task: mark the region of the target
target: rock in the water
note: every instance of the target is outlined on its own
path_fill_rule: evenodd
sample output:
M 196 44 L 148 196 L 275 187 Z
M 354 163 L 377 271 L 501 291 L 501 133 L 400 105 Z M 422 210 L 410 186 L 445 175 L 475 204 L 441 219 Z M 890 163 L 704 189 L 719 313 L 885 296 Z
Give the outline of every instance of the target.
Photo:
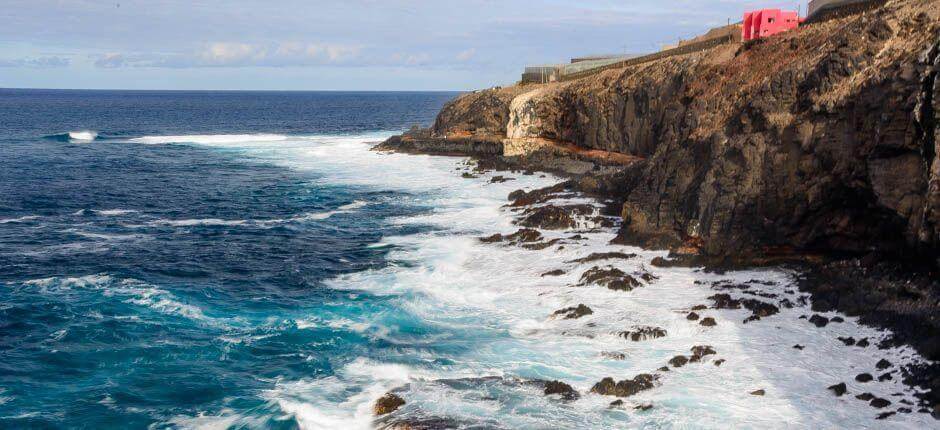
M 700 325 L 708 327 L 714 326 L 718 325 L 715 319 L 711 317 L 705 317 L 707 318 L 703 318 L 700 322 Z
M 805 346 L 797 344 L 792 347 L 795 349 L 802 350 L 806 347 Z
M 631 380 L 623 380 L 615 383 L 613 379 L 609 377 L 603 379 L 592 387 L 591 392 L 603 395 L 611 395 L 619 397 L 628 397 L 642 391 L 654 388 L 654 383 L 658 377 L 654 375 L 646 374 L 639 374 Z
M 376 401 L 373 407 L 374 414 L 378 416 L 385 415 L 393 412 L 405 404 L 404 399 L 397 395 L 392 393 L 387 393 Z
M 750 392 L 751 395 L 758 396 L 764 396 L 766 393 L 764 389 L 760 389 Z
M 682 355 L 678 355 L 670 359 L 668 363 L 674 367 L 681 367 L 688 363 L 690 361 L 689 360 L 686 356 Z
M 836 396 L 840 396 L 844 395 L 847 391 L 847 387 L 845 383 L 840 383 L 828 387 L 828 389 L 833 391 L 834 392 Z
M 873 407 L 878 408 L 883 408 L 889 406 L 892 402 L 886 399 L 876 397 L 871 400 L 869 404 Z
M 855 344 L 856 342 L 854 338 L 850 337 L 838 337 L 838 338 L 841 342 L 847 346 L 851 346 Z
M 858 341 L 855 346 L 863 348 L 869 347 L 870 343 L 867 337 Z
M 857 382 L 861 382 L 863 383 L 872 381 L 874 379 L 872 375 L 868 373 L 863 373 L 856 376 L 855 379 Z
M 634 407 L 635 410 L 639 410 L 644 411 L 654 408 L 652 404 L 639 404 Z
M 845 319 L 839 316 L 837 316 L 830 319 L 830 323 L 843 323 Z
M 545 384 L 544 395 L 560 395 L 563 400 L 575 400 L 579 397 L 579 393 L 572 387 L 568 384 L 557 380 L 548 382 Z
M 892 363 L 885 359 L 881 359 L 876 365 L 876 369 L 883 370 L 888 368 L 893 365 L 892 364 Z
M 630 254 L 625 253 L 621 252 L 606 252 L 604 253 L 593 253 L 585 257 L 578 259 L 568 261 L 568 263 L 585 263 L 597 261 L 601 260 L 616 259 L 631 259 L 637 257 L 637 254 L 630 253 Z
M 618 399 L 612 402 L 611 402 L 609 406 L 612 407 L 620 407 L 624 405 L 624 401 L 622 399 Z
M 696 313 L 695 312 L 691 312 L 687 315 L 687 319 L 693 321 L 699 320 L 700 316 Z
M 856 394 L 856 398 L 863 401 L 869 401 L 875 398 L 876 397 L 872 394 L 867 392 L 857 395 Z
M 499 175 L 491 178 L 490 182 L 493 183 L 502 183 L 515 180 L 514 178 L 509 178 Z
M 583 304 L 579 304 L 578 306 L 565 308 L 555 311 L 553 315 L 557 316 L 561 316 L 565 319 L 575 319 L 580 318 L 584 316 L 593 314 L 593 310 Z
M 896 414 L 896 412 L 892 411 L 888 411 L 890 412 L 885 412 L 878 415 L 876 417 L 877 420 L 883 420 Z
M 892 380 L 893 378 L 892 373 L 894 372 L 888 372 L 879 376 L 877 379 L 879 382 L 883 382 L 888 380 Z
M 542 234 L 537 230 L 525 228 L 518 230 L 514 233 L 508 235 L 496 234 L 480 239 L 483 243 L 490 243 L 507 242 L 516 244 L 536 242 L 542 239 Z
M 556 269 L 542 274 L 541 277 L 552 277 L 561 276 L 565 274 L 565 271 L 560 269 Z
M 717 359 L 719 360 L 715 360 L 714 363 L 715 366 L 720 366 L 727 360 L 723 359 Z
M 664 366 L 657 369 L 659 371 L 666 372 L 671 371 L 668 366 Z
M 612 267 L 603 268 L 596 266 L 584 272 L 581 277 L 581 285 L 597 284 L 612 290 L 623 291 L 630 291 L 642 285 L 636 279 L 620 270 Z
M 717 353 L 711 346 L 705 345 L 700 346 L 695 346 L 691 348 L 691 353 L 692 351 L 694 357 L 703 357 L 709 355 L 713 355 Z
M 586 215 L 594 211 L 590 205 L 581 205 L 561 207 L 549 205 L 527 209 L 523 214 L 522 219 L 518 221 L 518 224 L 528 227 L 535 228 L 540 228 L 552 230 L 560 230 L 574 228 L 577 224 L 573 214 Z
M 707 305 L 699 304 L 701 305 L 696 305 L 691 308 L 692 311 L 699 311 L 704 310 L 708 308 Z
M 817 314 L 813 314 L 809 319 L 809 322 L 813 323 L 817 327 L 821 328 L 826 326 L 829 322 L 829 319 L 825 317 L 821 316 Z
M 620 333 L 620 336 L 635 342 L 663 337 L 667 335 L 667 331 L 658 327 L 641 326 L 643 327 L 637 327 L 630 331 L 625 331 Z

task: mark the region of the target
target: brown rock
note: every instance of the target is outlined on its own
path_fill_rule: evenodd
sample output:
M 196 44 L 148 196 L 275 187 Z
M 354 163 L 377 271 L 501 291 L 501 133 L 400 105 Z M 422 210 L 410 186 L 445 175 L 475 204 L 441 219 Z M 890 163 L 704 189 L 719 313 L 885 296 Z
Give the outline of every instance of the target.
M 392 393 L 387 393 L 376 401 L 373 407 L 374 414 L 378 416 L 385 415 L 393 412 L 405 404 L 404 399 L 397 395 Z

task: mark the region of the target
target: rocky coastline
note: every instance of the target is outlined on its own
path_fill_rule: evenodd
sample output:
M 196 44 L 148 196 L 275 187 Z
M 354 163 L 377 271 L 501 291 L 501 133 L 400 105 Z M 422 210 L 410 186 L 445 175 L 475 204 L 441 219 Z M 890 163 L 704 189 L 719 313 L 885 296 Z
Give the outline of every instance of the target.
M 756 44 L 729 45 L 563 83 L 495 88 L 466 94 L 445 105 L 431 129 L 415 129 L 377 145 L 376 150 L 423 154 L 473 156 L 477 162 L 462 175 L 493 171 L 522 175 L 549 172 L 567 179 L 547 189 L 513 192 L 506 206 L 517 214 L 518 232 L 481 237 L 482 242 L 539 250 L 579 239 L 545 239 L 540 231 L 575 229 L 587 224 L 620 229 L 613 243 L 669 251 L 669 257 L 654 259 L 651 265 L 694 267 L 714 273 L 749 267 L 784 267 L 799 273 L 799 297 L 809 297 L 806 323 L 822 327 L 834 321 L 818 314 L 836 311 L 893 334 L 872 348 L 909 345 L 934 364 L 886 370 L 891 364 L 857 375 L 856 381 L 895 377 L 922 389 L 917 405 L 896 405 L 867 393 L 856 394 L 887 418 L 893 413 L 925 412 L 940 420 L 940 241 L 940 10 L 932 0 L 896 0 L 870 11 L 812 25 Z M 747 309 L 751 319 L 772 318 L 791 298 L 763 297 L 757 280 L 753 283 L 708 285 L 717 292 L 706 302 L 686 310 L 689 322 L 707 327 L 717 322 L 701 313 L 707 309 Z M 708 360 L 717 367 L 725 361 L 710 345 L 694 345 L 690 351 L 631 379 L 608 378 L 598 382 L 590 392 L 622 398 L 656 387 L 664 371 Z M 625 292 L 656 282 L 652 273 L 627 273 L 600 264 L 581 275 L 581 283 Z M 546 394 L 570 400 L 582 395 L 563 381 L 526 381 L 544 387 Z M 592 197 L 606 206 L 598 212 L 576 205 L 556 203 L 573 194 Z M 621 333 L 625 339 L 640 341 L 666 334 L 657 327 L 638 327 Z M 593 313 L 587 304 L 558 309 L 555 318 L 577 319 Z M 385 428 L 441 428 L 433 426 L 385 419 Z M 584 262 L 631 258 L 625 255 L 586 255 Z M 839 338 L 848 347 L 868 347 L 869 339 Z M 724 290 L 753 291 L 755 298 L 731 298 Z M 828 388 L 840 397 L 847 391 L 843 382 Z M 406 403 L 392 393 L 395 409 Z M 619 398 L 610 407 L 625 407 Z M 757 387 L 750 395 L 765 394 Z

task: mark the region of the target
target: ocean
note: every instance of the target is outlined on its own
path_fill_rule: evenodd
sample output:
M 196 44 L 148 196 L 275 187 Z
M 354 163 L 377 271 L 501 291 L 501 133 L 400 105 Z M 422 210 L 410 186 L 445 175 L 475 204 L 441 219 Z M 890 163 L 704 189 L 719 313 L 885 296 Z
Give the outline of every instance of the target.
M 897 366 L 922 360 L 909 348 L 846 347 L 838 336 L 878 340 L 887 336 L 852 319 L 820 329 L 800 318 L 813 314 L 794 285 L 795 273 L 780 268 L 717 274 L 686 268 L 656 268 L 649 261 L 666 253 L 608 244 L 617 231 L 584 224 L 574 232 L 542 232 L 567 244 L 541 250 L 482 243 L 479 237 L 516 231 L 514 210 L 505 206 L 510 191 L 546 187 L 562 180 L 552 175 L 495 171 L 464 177 L 474 163 L 466 158 L 379 153 L 371 146 L 414 125 L 429 126 L 442 105 L 458 93 L 356 92 L 197 92 L 14 90 L 0 90 L 0 428 L 134 428 L 357 429 L 385 425 L 393 419 L 463 428 L 750 428 L 871 426 L 878 411 L 852 396 L 836 397 L 825 387 L 844 381 L 852 394 L 869 392 L 901 405 L 917 393 L 899 377 L 863 384 L 852 379 L 884 357 Z M 748 310 L 703 310 L 719 324 L 709 329 L 687 321 L 688 309 L 716 293 L 709 285 L 723 282 L 749 284 L 753 291 L 789 298 L 797 305 L 765 320 L 744 323 Z M 606 375 L 619 380 L 654 371 L 674 356 L 706 343 L 718 352 L 704 363 L 662 373 L 653 388 L 613 408 L 614 398 L 588 393 Z M 636 252 L 635 259 L 607 262 L 627 272 L 647 271 L 657 277 L 631 293 L 577 284 L 583 271 L 595 264 L 573 262 L 592 252 Z M 373 401 L 392 389 L 407 402 L 389 418 L 373 417 Z M 573 402 L 542 394 L 541 381 L 558 379 L 573 385 L 582 395 Z M 619 333 L 640 326 L 663 327 L 669 335 L 643 342 L 625 340 Z M 936 425 L 928 415 L 898 414 L 883 422 L 905 429 Z M 567 320 L 553 316 L 555 310 L 584 303 L 594 310 L 587 318 Z M 602 207 L 602 203 L 573 194 L 566 201 Z M 494 175 L 510 176 L 511 182 L 492 182 Z M 541 276 L 562 267 L 562 276 Z

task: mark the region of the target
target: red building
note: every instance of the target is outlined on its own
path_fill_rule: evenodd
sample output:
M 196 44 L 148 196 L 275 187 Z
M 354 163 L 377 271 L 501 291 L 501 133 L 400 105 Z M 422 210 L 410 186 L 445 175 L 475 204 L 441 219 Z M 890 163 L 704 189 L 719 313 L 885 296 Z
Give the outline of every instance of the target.
M 742 33 L 742 39 L 745 41 L 758 39 L 791 30 L 797 28 L 801 21 L 797 12 L 791 11 L 783 11 L 779 9 L 765 9 L 757 11 L 747 12 L 744 15 Z

